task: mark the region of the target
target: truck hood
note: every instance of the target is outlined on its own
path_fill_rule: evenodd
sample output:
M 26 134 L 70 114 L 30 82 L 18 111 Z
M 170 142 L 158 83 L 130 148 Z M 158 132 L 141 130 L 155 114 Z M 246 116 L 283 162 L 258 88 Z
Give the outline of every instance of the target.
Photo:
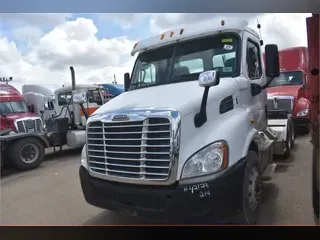
M 195 111 L 199 111 L 204 90 L 205 89 L 199 86 L 197 81 L 190 81 L 188 82 L 184 82 L 157 86 L 139 89 L 123 93 L 100 107 L 93 115 L 99 115 L 107 112 L 131 110 L 138 108 L 173 108 L 179 111 L 182 117 L 183 116 Z M 219 85 L 211 87 L 209 91 L 208 101 L 208 105 L 214 101 L 233 94 L 239 87 L 236 78 L 221 78 Z
M 299 94 L 298 93 L 300 86 L 298 85 L 294 85 L 296 86 L 285 86 L 271 87 L 267 88 L 268 97 L 269 96 L 291 96 L 295 97 Z
M 25 113 L 15 113 L 9 114 L 6 116 L 7 120 L 12 121 L 23 118 L 32 117 L 39 117 L 36 114 L 29 112 Z

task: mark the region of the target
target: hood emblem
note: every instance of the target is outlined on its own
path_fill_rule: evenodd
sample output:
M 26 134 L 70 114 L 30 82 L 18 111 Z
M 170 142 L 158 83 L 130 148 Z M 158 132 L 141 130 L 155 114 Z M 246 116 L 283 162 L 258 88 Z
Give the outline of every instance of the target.
M 123 115 L 125 114 L 121 115 L 114 115 L 111 120 L 114 121 L 129 121 L 130 119 L 129 115 Z

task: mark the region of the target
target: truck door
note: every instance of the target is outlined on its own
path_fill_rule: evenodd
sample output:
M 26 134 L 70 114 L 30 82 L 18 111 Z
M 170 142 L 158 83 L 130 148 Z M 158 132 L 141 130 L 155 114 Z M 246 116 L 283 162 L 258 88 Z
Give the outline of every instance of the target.
M 263 86 L 266 82 L 263 72 L 262 57 L 261 49 L 260 48 L 259 39 L 253 35 L 245 31 L 243 39 L 243 54 L 245 57 L 245 61 L 243 61 L 243 68 L 244 74 L 250 82 L 250 86 L 253 83 Z M 254 121 L 254 127 L 258 130 L 263 130 L 267 125 L 267 93 L 265 88 L 261 93 L 253 97 L 250 90 L 249 93 L 251 98 L 251 102 L 252 114 Z

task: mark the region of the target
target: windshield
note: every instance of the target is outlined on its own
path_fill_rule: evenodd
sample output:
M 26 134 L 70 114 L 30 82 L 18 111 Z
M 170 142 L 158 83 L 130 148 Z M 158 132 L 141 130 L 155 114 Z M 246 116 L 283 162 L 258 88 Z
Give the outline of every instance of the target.
M 102 97 L 101 96 L 101 92 L 103 89 L 99 90 L 89 90 L 88 93 L 88 102 L 91 103 L 95 103 L 100 106 L 103 105 Z
M 239 38 L 234 34 L 221 34 L 217 35 L 180 43 L 144 52 L 137 57 L 132 76 L 130 90 L 152 86 L 188 81 L 192 81 L 197 80 L 201 72 L 218 69 L 221 77 L 231 77 L 236 75 L 238 68 L 237 58 L 238 54 Z
M 1 114 L 6 113 L 4 114 L 20 113 L 24 113 L 28 112 L 28 109 L 26 103 L 23 101 L 9 101 L 5 102 L 0 102 L 0 112 Z
M 284 72 L 280 73 L 279 77 L 274 78 L 270 84 L 269 87 L 283 86 L 298 85 L 303 85 L 302 72 L 298 71 L 293 71 L 295 72 Z

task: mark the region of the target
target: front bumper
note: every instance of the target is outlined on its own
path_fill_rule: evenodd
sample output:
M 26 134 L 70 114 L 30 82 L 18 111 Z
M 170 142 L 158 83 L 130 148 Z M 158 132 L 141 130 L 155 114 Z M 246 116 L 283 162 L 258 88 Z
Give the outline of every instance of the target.
M 226 220 L 238 216 L 242 208 L 242 188 L 246 164 L 246 160 L 242 159 L 232 167 L 218 173 L 207 176 L 195 178 L 193 181 L 191 179 L 178 182 L 170 186 L 149 186 L 118 183 L 99 179 L 90 176 L 87 170 L 81 166 L 79 170 L 81 185 L 84 196 L 88 203 L 97 207 L 136 216 L 147 217 L 167 221 L 183 220 L 184 221 L 200 219 L 206 221 L 209 216 L 210 222 L 217 222 Z
M 300 127 L 308 127 L 310 124 L 310 118 L 295 118 L 294 121 L 295 127 L 299 128 Z

